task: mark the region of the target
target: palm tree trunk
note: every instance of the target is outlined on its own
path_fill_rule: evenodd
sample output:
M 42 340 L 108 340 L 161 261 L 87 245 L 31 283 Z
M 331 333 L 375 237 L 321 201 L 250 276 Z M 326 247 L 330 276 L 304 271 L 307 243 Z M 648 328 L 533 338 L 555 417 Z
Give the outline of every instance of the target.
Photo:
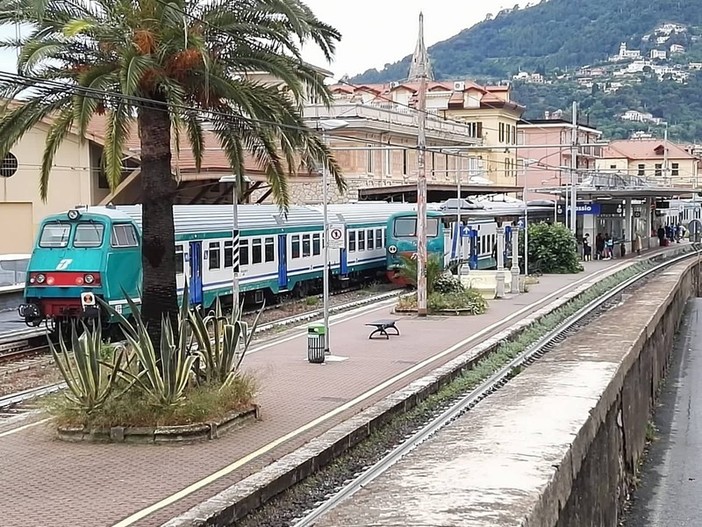
M 169 114 L 160 107 L 143 106 L 139 108 L 138 125 L 141 144 L 141 174 L 143 207 L 142 212 L 142 227 L 143 231 L 142 250 L 143 281 L 142 288 L 142 315 L 154 344 L 157 348 L 160 342 L 162 314 L 168 314 L 175 330 L 178 310 L 175 271 L 175 234 L 173 215 L 173 204 L 177 186 L 171 170 L 170 123 Z

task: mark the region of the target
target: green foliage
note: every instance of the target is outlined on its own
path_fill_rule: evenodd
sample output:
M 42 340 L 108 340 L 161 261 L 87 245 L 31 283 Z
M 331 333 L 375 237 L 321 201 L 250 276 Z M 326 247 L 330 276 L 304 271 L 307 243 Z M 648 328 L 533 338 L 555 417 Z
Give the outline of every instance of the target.
M 465 289 L 461 288 L 461 290 L 443 293 L 435 292 L 429 295 L 427 301 L 429 312 L 436 312 L 456 310 L 464 314 L 477 315 L 487 312 L 488 303 L 480 293 L 472 289 Z
M 570 230 L 560 223 L 553 224 L 542 222 L 529 225 L 529 250 L 528 257 L 531 271 L 538 269 L 541 273 L 564 274 L 575 273 L 583 271 L 578 255 L 576 242 Z M 520 236 L 520 253 L 523 253 L 523 240 Z
M 440 256 L 436 255 L 430 255 L 427 260 L 426 272 L 427 280 L 427 295 L 433 292 L 437 279 L 443 272 L 443 262 Z M 405 255 L 400 255 L 401 265 L 399 271 L 399 275 L 403 278 L 410 284 L 416 287 L 418 274 L 418 262 L 416 258 L 409 257 Z
M 103 362 L 102 357 L 102 343 L 100 326 L 91 331 L 83 324 L 83 333 L 79 336 L 74 322 L 71 328 L 71 345 L 73 353 L 70 353 L 63 337 L 59 340 L 61 354 L 57 351 L 53 343 L 49 339 L 49 345 L 54 359 L 69 389 L 65 397 L 82 412 L 89 415 L 102 406 L 108 398 L 112 395 L 124 357 L 124 350 L 120 351 L 114 358 L 112 362 Z
M 301 113 L 303 99 L 310 96 L 328 104 L 332 97 L 319 70 L 300 60 L 301 46 L 312 44 L 330 61 L 341 36 L 337 30 L 319 20 L 301 0 L 242 0 L 235 2 L 177 2 L 114 0 L 75 0 L 69 7 L 61 0 L 0 0 L 0 25 L 21 24 L 29 28 L 19 39 L 6 37 L 0 45 L 19 49 L 18 72 L 27 77 L 25 84 L 10 79 L 0 82 L 0 98 L 10 101 L 23 92 L 26 104 L 9 109 L 0 121 L 0 159 L 40 120 L 52 117 L 41 167 L 40 188 L 42 198 L 47 198 L 49 177 L 56 152 L 72 129 L 84 137 L 94 116 L 106 114 L 104 170 L 112 189 L 122 181 L 125 150 L 136 121 L 153 128 L 154 109 L 165 108 L 172 129 L 156 126 L 163 149 L 173 144 L 177 155 L 181 139 L 192 150 L 198 170 L 205 150 L 203 111 L 210 111 L 211 130 L 236 175 L 244 177 L 245 150 L 251 152 L 271 185 L 272 194 L 281 206 L 289 205 L 288 176 L 318 160 L 327 165 L 342 190 L 345 186 L 338 165 L 319 135 L 305 125 Z M 283 88 L 255 81 L 240 73 L 254 70 L 267 73 L 283 82 Z M 90 90 L 94 93 L 58 89 L 43 82 L 60 80 Z M 151 152 L 159 137 L 142 145 L 143 155 L 162 155 Z M 145 166 L 141 175 L 145 180 L 159 175 Z M 155 100 L 146 103 L 136 98 Z
M 459 293 L 464 291 L 464 288 L 459 278 L 450 273 L 442 273 L 433 281 L 433 290 L 438 293 L 446 294 L 453 293 Z
M 547 0 L 525 9 L 504 9 L 497 14 L 429 48 L 435 75 L 441 79 L 453 79 L 467 76 L 492 78 L 498 80 L 520 71 L 550 71 L 556 68 L 570 69 L 604 60 L 617 51 L 621 42 L 638 43 L 643 35 L 649 33 L 661 23 L 672 22 L 695 26 L 702 25 L 702 10 L 679 0 L 661 0 L 657 2 L 642 2 L 638 0 L 591 0 L 584 2 L 569 0 Z M 357 84 L 406 79 L 411 57 L 407 56 L 401 61 L 388 65 L 380 72 L 374 69 L 350 79 Z
M 204 360 L 204 369 L 206 382 L 224 387 L 231 385 L 239 372 L 239 368 L 249 347 L 257 326 L 263 307 L 258 313 L 251 328 L 241 320 L 241 309 L 236 305 L 229 317 L 224 316 L 219 299 L 217 299 L 214 313 L 204 317 L 196 310 L 189 312 L 189 323 L 198 346 L 199 352 Z

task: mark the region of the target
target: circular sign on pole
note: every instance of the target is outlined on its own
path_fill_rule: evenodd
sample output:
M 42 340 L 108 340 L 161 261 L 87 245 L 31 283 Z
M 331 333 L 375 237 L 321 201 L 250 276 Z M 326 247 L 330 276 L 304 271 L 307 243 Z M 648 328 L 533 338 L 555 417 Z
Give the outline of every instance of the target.
M 329 247 L 336 249 L 343 249 L 345 246 L 345 226 L 342 224 L 338 224 L 334 225 L 329 225 Z

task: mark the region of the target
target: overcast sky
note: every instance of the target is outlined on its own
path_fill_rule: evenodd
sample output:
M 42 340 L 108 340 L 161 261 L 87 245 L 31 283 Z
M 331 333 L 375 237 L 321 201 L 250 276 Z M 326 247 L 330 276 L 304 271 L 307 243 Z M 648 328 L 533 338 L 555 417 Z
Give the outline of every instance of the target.
M 314 64 L 331 69 L 336 80 L 344 74 L 355 75 L 375 66 L 380 69 L 387 63 L 394 62 L 413 52 L 416 41 L 419 11 L 423 11 L 425 18 L 425 38 L 427 46 L 449 38 L 463 29 L 483 20 L 488 13 L 496 14 L 500 9 L 513 7 L 517 3 L 524 6 L 528 0 L 354 0 L 350 2 L 339 0 L 305 0 L 321 20 L 337 28 L 342 34 L 342 39 L 337 48 L 336 59 L 332 65 L 327 64 L 322 55 L 312 48 L 305 50 L 305 59 Z M 0 70 L 16 72 L 16 53 L 9 51 L 0 51 Z M 14 36 L 14 30 L 6 28 L 0 32 L 0 37 Z

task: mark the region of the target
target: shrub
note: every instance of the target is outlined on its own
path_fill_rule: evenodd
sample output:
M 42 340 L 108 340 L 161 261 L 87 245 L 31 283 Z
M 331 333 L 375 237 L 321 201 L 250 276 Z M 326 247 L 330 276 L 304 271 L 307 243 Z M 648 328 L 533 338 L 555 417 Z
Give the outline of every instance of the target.
M 530 270 L 538 270 L 542 273 L 549 274 L 568 274 L 580 272 L 584 270 L 580 262 L 576 240 L 570 230 L 560 223 L 556 224 L 542 222 L 529 225 L 529 248 L 528 257 Z M 520 236 L 520 253 L 523 253 L 523 236 Z
M 464 288 L 459 278 L 449 273 L 443 273 L 436 278 L 433 285 L 433 291 L 439 293 L 443 293 L 447 294 L 452 293 L 459 293 L 464 291 Z
M 428 298 L 428 308 L 433 312 L 437 312 L 451 310 L 459 310 L 462 312 L 466 312 L 471 315 L 478 315 L 486 312 L 488 306 L 487 302 L 480 293 L 471 289 L 466 289 L 457 292 L 443 293 L 433 292 Z

